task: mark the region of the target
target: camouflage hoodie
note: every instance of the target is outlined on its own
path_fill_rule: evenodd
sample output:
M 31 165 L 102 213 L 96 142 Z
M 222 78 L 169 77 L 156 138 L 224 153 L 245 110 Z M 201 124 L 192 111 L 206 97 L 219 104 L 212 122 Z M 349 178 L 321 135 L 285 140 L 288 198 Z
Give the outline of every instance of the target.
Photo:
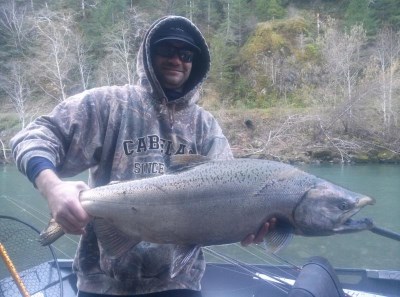
M 168 169 L 168 156 L 175 154 L 199 154 L 221 159 L 233 158 L 227 141 L 214 117 L 196 104 L 199 98 L 199 89 L 209 70 L 210 58 L 208 47 L 201 33 L 193 23 L 183 17 L 169 16 L 157 21 L 151 26 L 145 36 L 138 55 L 137 68 L 139 79 L 137 85 L 118 86 L 95 88 L 74 96 L 61 103 L 47 116 L 41 116 L 13 138 L 11 142 L 13 152 L 17 165 L 21 172 L 26 173 L 27 162 L 34 156 L 45 157 L 53 163 L 60 177 L 72 176 L 89 169 L 89 186 L 96 187 L 113 181 L 144 178 L 162 174 Z M 118 258 L 111 258 L 104 254 L 93 230 L 93 223 L 88 223 L 86 234 L 81 237 L 74 263 L 74 268 L 78 277 L 78 287 L 81 291 L 119 295 L 141 294 L 180 288 L 199 290 L 205 264 L 201 251 L 193 250 L 188 267 L 182 269 L 175 277 L 171 275 L 173 258 L 181 256 L 182 249 L 187 254 L 188 250 L 171 244 L 162 245 L 143 242 L 134 247 L 126 254 Z M 150 55 L 150 44 L 155 32 L 165 26 L 181 26 L 191 33 L 201 50 L 201 55 L 193 62 L 192 71 L 183 96 L 173 101 L 168 101 L 154 73 Z

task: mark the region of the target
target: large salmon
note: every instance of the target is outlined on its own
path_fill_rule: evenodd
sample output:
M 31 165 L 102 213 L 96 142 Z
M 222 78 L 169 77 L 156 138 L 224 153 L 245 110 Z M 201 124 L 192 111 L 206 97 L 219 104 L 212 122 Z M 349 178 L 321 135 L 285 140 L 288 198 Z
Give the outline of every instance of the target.
M 173 243 L 183 245 L 198 245 L 205 246 L 239 242 L 252 233 L 256 233 L 269 218 L 276 217 L 278 224 L 274 231 L 268 233 L 267 244 L 275 251 L 284 246 L 293 234 L 308 236 L 320 236 L 364 230 L 372 227 L 372 222 L 367 219 L 357 221 L 349 219 L 364 206 L 375 202 L 372 198 L 348 190 L 300 170 L 293 166 L 278 162 L 254 159 L 235 159 L 226 161 L 210 161 L 189 166 L 173 173 L 146 179 L 116 183 L 84 191 L 80 195 L 82 206 L 95 220 L 94 224 L 97 235 L 104 249 L 109 252 L 126 250 L 141 241 L 157 243 Z M 50 244 L 58 238 L 60 229 L 56 225 L 55 232 L 51 232 L 51 227 L 41 234 L 42 244 Z

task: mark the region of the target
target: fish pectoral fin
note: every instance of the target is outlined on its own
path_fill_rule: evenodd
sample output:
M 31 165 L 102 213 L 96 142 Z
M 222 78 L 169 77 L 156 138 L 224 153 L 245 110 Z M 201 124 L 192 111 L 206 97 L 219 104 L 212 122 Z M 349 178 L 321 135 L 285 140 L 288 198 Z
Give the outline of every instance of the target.
M 193 246 L 193 245 L 188 246 L 180 245 L 175 248 L 174 253 L 173 261 L 172 265 L 172 269 L 170 273 L 171 274 L 171 278 L 173 278 L 180 273 L 182 269 L 186 270 L 183 272 L 187 272 L 187 274 L 192 267 L 197 259 L 197 255 L 201 249 L 201 246 L 197 245 Z
M 110 223 L 103 219 L 96 218 L 94 221 L 94 230 L 99 241 L 101 246 L 104 250 L 107 255 L 112 258 L 118 258 L 121 256 L 134 246 L 138 244 L 141 240 L 141 238 L 126 234 Z
M 269 231 L 264 238 L 264 245 L 267 251 L 271 253 L 276 253 L 283 249 L 289 244 L 292 239 L 294 235 L 293 230 L 293 228 L 290 224 L 280 221 L 276 224 L 275 228 Z
M 184 154 L 182 155 L 172 155 L 169 159 L 169 171 L 175 172 L 188 170 L 194 167 L 211 161 L 211 158 L 202 155 L 194 154 Z

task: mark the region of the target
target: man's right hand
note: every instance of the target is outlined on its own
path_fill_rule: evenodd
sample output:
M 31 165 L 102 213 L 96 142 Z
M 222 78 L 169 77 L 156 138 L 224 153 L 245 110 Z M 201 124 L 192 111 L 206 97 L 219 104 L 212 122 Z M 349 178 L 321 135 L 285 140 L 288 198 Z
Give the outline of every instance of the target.
M 53 170 L 47 169 L 41 171 L 35 180 L 35 184 L 41 193 L 46 199 L 53 218 L 63 229 L 65 233 L 74 234 L 84 234 L 84 228 L 90 220 L 90 217 L 82 207 L 79 199 L 79 195 L 81 191 L 89 189 L 88 185 L 81 181 L 63 181 L 57 176 Z

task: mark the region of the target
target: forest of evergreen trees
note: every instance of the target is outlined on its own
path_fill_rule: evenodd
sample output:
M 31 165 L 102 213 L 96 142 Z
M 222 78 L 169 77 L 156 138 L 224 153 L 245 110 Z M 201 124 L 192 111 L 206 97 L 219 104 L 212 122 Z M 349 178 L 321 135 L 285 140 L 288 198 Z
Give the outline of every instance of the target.
M 182 15 L 192 20 L 204 33 L 212 54 L 212 68 L 203 92 L 204 101 L 212 108 L 272 108 L 301 109 L 319 119 L 318 127 L 326 137 L 333 131 L 379 143 L 394 153 L 400 152 L 400 4 L 398 0 L 316 0 L 312 1 L 292 0 L 113 0 L 0 0 L 0 134 L 11 128 L 19 129 L 43 111 L 40 102 L 56 104 L 71 95 L 89 88 L 105 85 L 135 83 L 135 57 L 146 28 L 156 19 L 167 14 Z

